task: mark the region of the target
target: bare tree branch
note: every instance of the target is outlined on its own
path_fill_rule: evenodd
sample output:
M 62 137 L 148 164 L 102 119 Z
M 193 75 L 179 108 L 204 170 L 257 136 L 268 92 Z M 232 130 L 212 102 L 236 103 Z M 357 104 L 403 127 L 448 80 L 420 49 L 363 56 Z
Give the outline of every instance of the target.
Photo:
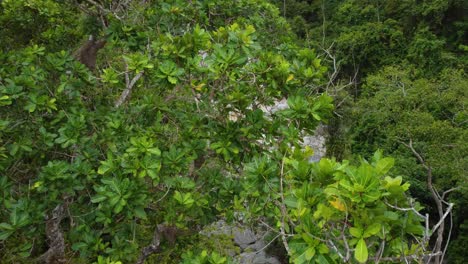
M 414 207 L 408 208 L 403 208 L 389 204 L 387 201 L 384 201 L 385 204 L 390 207 L 394 209 L 396 209 L 400 211 L 411 211 L 415 213 L 416 215 L 425 220 L 426 218 L 426 217 L 419 213 Z
M 445 225 L 445 219 L 451 211 L 453 204 L 449 204 L 446 212 L 444 214 L 442 199 L 438 192 L 434 189 L 433 182 L 432 168 L 428 165 L 424 159 L 414 148 L 412 139 L 410 139 L 408 144 L 402 142 L 405 146 L 409 148 L 417 159 L 418 159 L 422 166 L 426 169 L 427 173 L 427 186 L 431 193 L 433 199 L 436 204 L 437 209 L 439 217 L 439 222 L 432 228 L 432 232 L 437 231 L 437 237 L 433 252 L 441 252 L 443 241 L 443 237 Z M 441 263 L 441 255 L 434 255 L 435 259 L 435 263 L 437 264 Z
M 327 242 L 329 245 L 338 255 L 343 261 L 343 262 L 347 262 L 345 256 L 343 256 L 343 255 L 336 246 L 330 238 Z
M 450 203 L 443 216 L 435 226 L 433 226 L 432 231 L 433 232 L 434 232 L 440 227 L 444 224 L 444 221 L 446 217 L 447 217 L 450 212 L 451 214 L 452 209 L 454 205 L 453 203 Z
M 124 90 L 118 100 L 116 101 L 115 106 L 116 107 L 120 107 L 125 101 L 130 94 L 132 90 L 133 87 L 136 83 L 142 76 L 144 72 L 145 71 L 140 71 L 138 74 L 133 77 L 131 81 L 130 80 L 128 66 L 127 62 L 125 62 L 126 71 L 125 72 L 126 89 Z
M 451 192 L 454 191 L 456 191 L 462 188 L 459 187 L 461 186 L 457 186 L 457 187 L 452 188 L 448 190 L 444 191 L 441 198 L 444 200 L 445 200 L 445 196 Z
M 385 257 L 378 259 L 381 261 L 401 262 L 405 261 L 406 262 L 409 260 L 414 260 L 424 258 L 428 258 L 440 256 L 442 255 L 442 252 L 434 252 L 436 253 L 431 253 L 423 256 L 415 254 L 413 255 L 409 255 L 397 257 Z M 375 258 L 369 258 L 369 260 L 373 260 L 375 261 L 379 258 L 377 257 L 373 257 Z

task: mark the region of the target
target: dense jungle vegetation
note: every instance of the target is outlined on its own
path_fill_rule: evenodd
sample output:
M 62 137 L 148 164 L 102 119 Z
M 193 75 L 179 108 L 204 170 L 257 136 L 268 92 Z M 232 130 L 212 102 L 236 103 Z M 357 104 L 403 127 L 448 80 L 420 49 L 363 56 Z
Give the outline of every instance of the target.
M 468 242 L 467 208 L 468 98 L 467 62 L 468 2 L 461 0 L 235 0 L 231 1 L 215 0 L 2 0 L 0 6 L 0 263 L 217 263 L 238 263 L 229 251 L 236 250 L 232 237 L 207 237 L 201 231 L 220 220 L 233 225 L 267 229 L 266 245 L 280 261 L 289 263 L 465 263 L 468 257 L 464 247 Z M 300 142 L 323 123 L 328 128 L 327 157 L 312 163 L 308 161 L 314 150 Z M 284 98 L 288 107 L 272 111 L 265 111 Z

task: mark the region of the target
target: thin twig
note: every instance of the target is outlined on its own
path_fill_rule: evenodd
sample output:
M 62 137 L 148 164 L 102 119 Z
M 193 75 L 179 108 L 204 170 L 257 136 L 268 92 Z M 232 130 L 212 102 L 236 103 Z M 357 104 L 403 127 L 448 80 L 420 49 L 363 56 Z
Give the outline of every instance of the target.
M 291 253 L 287 242 L 285 230 L 285 220 L 287 212 L 286 210 L 284 194 L 283 186 L 284 166 L 284 159 L 283 157 L 281 165 L 280 180 L 280 191 L 281 203 L 280 207 L 282 216 L 281 217 L 280 230 L 283 244 L 289 256 Z
M 169 192 L 171 189 L 170 185 L 169 187 L 165 194 L 159 199 L 155 202 L 156 204 L 163 200 Z
M 331 239 L 330 238 L 327 242 L 343 261 L 343 262 L 347 262 L 346 259 L 341 253 Z
M 267 244 L 263 247 L 254 253 L 259 253 L 261 252 L 274 242 L 277 238 L 281 236 L 281 234 L 276 235 L 268 244 Z
M 403 257 L 386 257 L 380 258 L 380 261 L 390 261 L 394 262 L 399 261 L 399 262 L 406 261 L 416 259 L 422 258 L 421 257 L 421 255 L 413 254 L 415 255 L 407 255 Z M 442 252 L 435 252 L 437 253 L 433 253 L 427 254 L 423 256 L 422 257 L 430 257 L 441 256 L 442 254 Z M 374 260 L 374 261 L 378 258 L 376 257 L 372 258 L 369 258 L 369 260 Z
M 443 192 L 442 195 L 441 199 L 442 198 L 444 200 L 445 200 L 445 196 L 450 193 L 450 192 L 459 190 L 460 188 L 460 186 L 456 186 L 458 187 L 455 187 Z
M 377 252 L 376 257 L 375 263 L 378 264 L 382 258 L 385 247 L 385 239 L 386 241 L 385 234 L 385 226 L 382 226 L 382 233 L 384 237 L 382 240 L 382 241 Z
M 441 263 L 445 263 L 443 262 L 446 251 L 447 251 L 450 240 L 453 227 L 453 215 L 454 214 L 450 213 L 450 225 L 449 232 L 447 236 L 447 241 L 443 251 L 443 253 L 441 257 Z
M 390 207 L 394 209 L 396 209 L 400 211 L 413 211 L 416 215 L 425 220 L 426 218 L 426 217 L 419 213 L 414 207 L 408 208 L 403 208 L 392 205 L 385 201 L 384 202 L 385 204 Z

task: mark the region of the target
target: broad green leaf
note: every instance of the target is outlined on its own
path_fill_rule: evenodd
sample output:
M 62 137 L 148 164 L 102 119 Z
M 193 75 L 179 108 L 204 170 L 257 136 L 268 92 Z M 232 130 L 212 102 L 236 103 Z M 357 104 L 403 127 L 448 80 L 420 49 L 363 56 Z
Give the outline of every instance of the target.
M 291 208 L 297 208 L 298 202 L 297 198 L 293 196 L 289 196 L 285 198 L 285 201 L 284 201 L 287 206 Z
M 98 203 L 103 201 L 107 199 L 107 197 L 102 195 L 97 195 L 91 198 L 91 200 L 92 203 Z
M 366 238 L 375 235 L 379 232 L 381 228 L 381 224 L 379 223 L 374 223 L 371 225 L 364 231 L 363 238 Z
M 152 147 L 152 148 L 147 149 L 148 152 L 156 155 L 159 156 L 161 155 L 161 151 L 156 147 Z
M 355 227 L 351 227 L 350 229 L 349 227 L 350 234 L 357 238 L 361 238 L 363 234 L 363 232 L 362 228 Z
M 397 213 L 389 211 L 385 211 L 387 212 L 384 212 L 384 217 L 390 220 L 394 220 L 392 221 L 398 220 L 398 216 L 399 217 Z
M 117 214 L 121 212 L 123 210 L 124 206 L 122 203 L 118 203 L 114 208 L 113 212 Z
M 422 225 L 414 224 L 408 224 L 406 227 L 405 231 L 410 234 L 423 235 L 425 231 L 425 229 Z
M 373 192 L 368 192 L 363 195 L 363 201 L 367 203 L 373 202 L 377 200 L 381 197 L 381 193 L 377 191 L 371 191 Z
M 394 159 L 389 157 L 381 159 L 377 162 L 376 166 L 377 171 L 382 174 L 386 174 L 394 165 Z
M 9 230 L 14 230 L 13 226 L 10 225 L 10 224 L 3 222 L 4 223 L 0 223 L 0 229 Z
M 361 238 L 358 242 L 355 249 L 355 257 L 360 263 L 364 263 L 367 261 L 368 257 L 368 251 L 367 246 L 363 238 Z
M 114 195 L 116 196 L 112 196 L 109 200 L 110 207 L 111 205 L 112 207 L 117 205 L 119 202 L 121 198 L 120 196 Z
M 0 231 L 0 240 L 5 240 L 15 232 L 13 231 L 10 230 L 6 231 Z
M 143 207 L 139 207 L 135 208 L 134 212 L 136 217 L 143 219 L 147 219 L 147 215 Z
M 314 247 L 312 247 L 308 248 L 305 252 L 305 256 L 306 260 L 308 260 L 312 259 L 312 258 L 315 254 L 316 251 Z
M 402 177 L 400 176 L 394 178 L 387 176 L 383 179 L 386 181 L 386 187 L 395 186 L 397 186 L 401 185 L 402 179 Z
M 167 76 L 167 80 L 172 84 L 176 84 L 178 80 L 176 77 L 171 76 Z
M 319 121 L 321 121 L 321 117 L 317 114 L 316 113 L 312 113 L 313 118 Z
M 83 242 L 77 242 L 79 243 L 75 243 L 72 245 L 72 249 L 75 250 L 79 250 L 83 248 L 85 248 L 89 245 Z
M 183 202 L 183 197 L 182 193 L 178 192 L 180 191 L 175 191 L 174 195 L 174 199 L 180 203 L 182 204 Z

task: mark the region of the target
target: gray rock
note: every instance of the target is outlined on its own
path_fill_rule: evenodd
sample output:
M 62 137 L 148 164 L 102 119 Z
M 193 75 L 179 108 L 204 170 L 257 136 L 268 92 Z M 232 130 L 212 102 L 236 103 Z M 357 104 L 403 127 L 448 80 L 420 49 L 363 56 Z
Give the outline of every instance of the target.
M 313 149 L 314 153 L 309 159 L 310 162 L 317 162 L 326 155 L 326 140 L 327 134 L 326 127 L 323 125 L 319 125 L 314 133 L 314 135 L 309 136 L 305 136 L 303 139 L 302 146 L 305 147 L 307 146 Z
M 234 232 L 234 242 L 238 245 L 244 250 L 245 249 L 256 242 L 257 238 L 254 232 L 253 232 L 249 229 L 245 229 L 243 230 L 239 229 Z
M 264 239 L 267 233 L 260 228 L 256 230 L 253 230 L 247 227 L 228 224 L 225 221 L 221 220 L 204 228 L 200 233 L 200 234 L 215 240 L 220 238 L 220 236 L 228 236 L 232 238 L 234 246 L 238 248 L 237 252 L 240 252 L 240 254 L 229 248 L 224 249 L 223 252 L 234 259 L 235 263 L 246 264 L 280 264 L 279 260 L 273 256 L 271 256 L 266 253 L 267 245 Z
M 236 260 L 241 264 L 281 264 L 279 260 L 274 257 L 269 256 L 268 257 L 264 251 L 259 251 L 261 252 L 245 252 L 239 255 L 240 256 Z
M 248 246 L 245 250 L 246 251 L 258 251 L 262 250 L 266 247 L 266 243 L 265 242 L 262 238 L 258 238 L 258 240 L 254 243 Z

